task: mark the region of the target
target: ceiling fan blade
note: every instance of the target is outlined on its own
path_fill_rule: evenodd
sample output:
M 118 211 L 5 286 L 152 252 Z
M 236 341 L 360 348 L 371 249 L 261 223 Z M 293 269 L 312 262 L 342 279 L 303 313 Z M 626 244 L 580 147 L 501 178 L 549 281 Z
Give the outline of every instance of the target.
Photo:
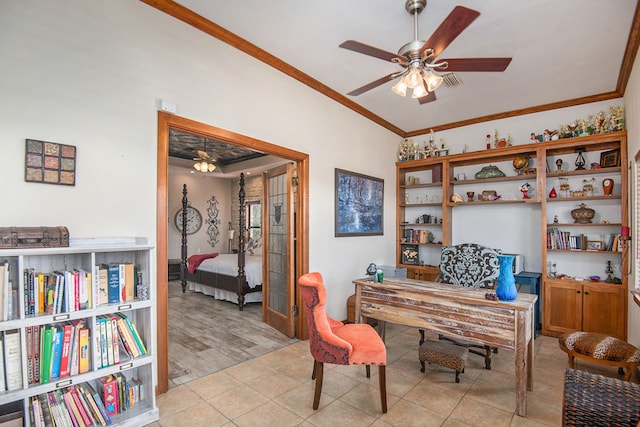
M 512 58 L 459 58 L 455 59 L 439 59 L 438 62 L 448 62 L 448 67 L 441 71 L 452 72 L 496 72 L 500 72 L 505 70 L 511 62 Z
M 394 79 L 398 73 L 392 73 L 388 75 L 367 84 L 348 93 L 348 95 L 353 96 L 357 96 L 365 92 L 381 85 Z
M 405 58 L 394 53 L 390 52 L 371 46 L 362 43 L 354 40 L 348 40 L 338 45 L 340 47 L 360 53 L 378 58 L 387 61 L 403 64 L 407 64 L 406 58 Z
M 435 93 L 436 92 L 431 92 L 426 95 L 426 96 L 419 98 L 418 99 L 420 105 L 431 102 L 435 101 L 437 99 Z
M 480 14 L 479 12 L 462 6 L 456 6 L 450 14 L 445 19 L 420 49 L 420 55 L 422 56 L 427 48 L 434 49 L 434 56 L 441 54 L 451 42 L 475 20 Z

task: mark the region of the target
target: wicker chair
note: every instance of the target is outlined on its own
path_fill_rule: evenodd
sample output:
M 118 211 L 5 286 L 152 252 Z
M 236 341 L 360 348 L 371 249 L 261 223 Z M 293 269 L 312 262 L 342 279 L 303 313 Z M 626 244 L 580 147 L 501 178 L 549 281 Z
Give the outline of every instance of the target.
M 567 368 L 565 372 L 565 378 L 563 400 L 563 427 L 578 427 L 583 426 L 596 427 L 613 426 L 620 427 L 629 426 L 636 427 L 640 419 L 640 385 L 634 383 L 574 369 Z

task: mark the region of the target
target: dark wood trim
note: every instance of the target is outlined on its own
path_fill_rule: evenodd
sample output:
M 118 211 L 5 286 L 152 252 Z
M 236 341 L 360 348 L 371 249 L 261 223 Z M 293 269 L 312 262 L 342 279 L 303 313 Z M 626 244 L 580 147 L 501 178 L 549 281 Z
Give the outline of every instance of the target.
M 319 92 L 328 97 L 396 134 L 403 136 L 404 131 L 380 117 L 338 92 L 330 88 L 294 67 L 246 40 L 173 1 L 169 0 L 140 0 L 143 2 L 199 30 L 222 41 L 287 75 Z
M 214 37 L 257 59 L 306 85 L 372 121 L 404 138 L 427 134 L 430 130 L 439 131 L 528 114 L 623 97 L 640 43 L 640 6 L 636 9 L 619 75 L 616 90 L 608 93 L 599 94 L 515 110 L 434 126 L 427 126 L 422 129 L 406 131 L 399 128 L 337 92 L 246 40 L 171 0 L 139 0 Z
M 309 245 L 308 238 L 309 217 L 308 213 L 309 193 L 309 155 L 304 153 L 279 146 L 185 118 L 159 111 L 158 116 L 157 197 L 157 224 L 156 228 L 157 256 L 157 342 L 158 378 L 157 393 L 167 392 L 169 387 L 168 370 L 168 234 L 167 229 L 168 207 L 168 133 L 170 128 L 177 129 L 266 153 L 296 162 L 298 182 L 298 196 L 296 201 L 297 219 L 297 240 L 296 255 L 297 277 L 308 272 L 309 265 L 308 252 Z M 304 319 L 299 314 L 296 326 L 296 337 L 303 339 L 308 336 Z M 300 297 L 296 294 L 296 305 L 301 308 Z

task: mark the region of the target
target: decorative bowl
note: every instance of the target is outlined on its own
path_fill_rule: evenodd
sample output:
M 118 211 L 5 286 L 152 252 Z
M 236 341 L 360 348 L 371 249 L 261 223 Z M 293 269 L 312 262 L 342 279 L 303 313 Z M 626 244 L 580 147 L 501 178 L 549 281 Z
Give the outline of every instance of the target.
M 571 215 L 574 220 L 574 223 L 582 224 L 586 224 L 591 223 L 595 215 L 595 211 L 591 208 L 587 208 L 585 204 L 581 203 L 579 208 L 574 209 L 571 211 Z

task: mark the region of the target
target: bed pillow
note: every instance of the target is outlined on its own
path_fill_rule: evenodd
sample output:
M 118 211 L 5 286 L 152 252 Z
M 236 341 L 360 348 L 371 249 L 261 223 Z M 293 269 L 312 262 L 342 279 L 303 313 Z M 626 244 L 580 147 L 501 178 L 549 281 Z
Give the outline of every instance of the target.
M 249 241 L 247 245 L 246 252 L 250 255 L 257 255 L 255 254 L 261 255 L 262 242 L 261 237 L 259 237 L 255 239 L 249 239 Z

